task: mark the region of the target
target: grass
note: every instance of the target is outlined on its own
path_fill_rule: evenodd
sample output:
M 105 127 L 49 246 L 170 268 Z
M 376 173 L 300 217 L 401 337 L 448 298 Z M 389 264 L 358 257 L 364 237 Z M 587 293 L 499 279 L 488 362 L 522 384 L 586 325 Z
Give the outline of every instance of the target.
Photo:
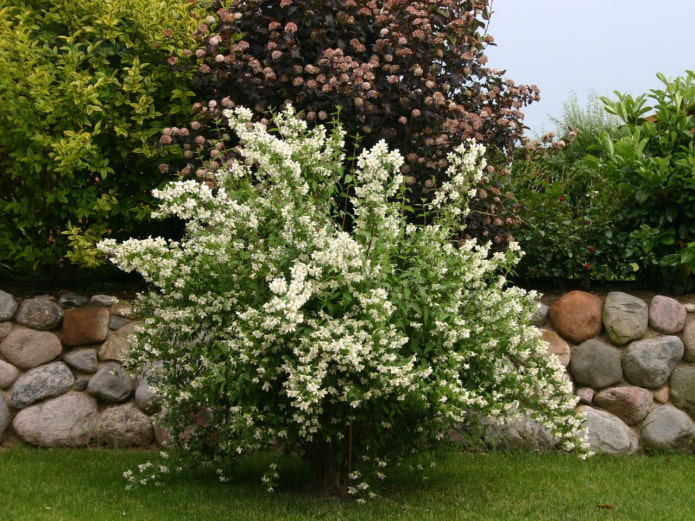
M 239 471 L 231 483 L 219 483 L 213 474 L 203 472 L 172 477 L 165 486 L 126 491 L 122 472 L 146 460 L 152 454 L 136 451 L 82 450 L 42 450 L 14 448 L 0 451 L 0 521 L 109 521 L 113 520 L 172 521 L 244 520 L 265 521 L 324 520 L 328 521 L 447 520 L 503 521 L 606 520 L 652 521 L 662 519 L 675 521 L 692 519 L 692 484 L 695 480 L 695 463 L 692 456 L 614 457 L 599 456 L 583 461 L 570 456 L 521 453 L 457 454 L 441 462 L 428 481 L 424 483 L 405 472 L 395 474 L 377 499 L 365 505 L 289 492 L 266 493 L 258 480 L 261 465 L 249 464 Z

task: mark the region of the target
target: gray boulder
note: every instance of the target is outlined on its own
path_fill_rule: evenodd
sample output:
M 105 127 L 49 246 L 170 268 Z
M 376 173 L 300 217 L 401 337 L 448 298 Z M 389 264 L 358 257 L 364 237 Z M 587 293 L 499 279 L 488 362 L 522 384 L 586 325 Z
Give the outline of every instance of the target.
M 621 292 L 610 292 L 607 296 L 605 302 L 602 315 L 603 324 L 607 334 L 612 342 L 618 345 L 623 345 L 633 340 L 641 339 L 647 331 L 649 318 L 648 307 L 646 303 L 637 297 Z
M 604 390 L 594 396 L 594 403 L 598 406 L 617 416 L 628 425 L 633 426 L 639 424 L 646 416 L 653 402 L 652 394 L 646 389 L 640 387 L 630 386 L 616 387 Z
M 13 328 L 13 323 L 9 321 L 2 321 L 4 322 L 0 322 L 0 341 L 7 337 L 12 330 Z
M 678 408 L 683 410 L 693 418 L 695 418 L 695 366 L 681 366 L 675 368 L 671 376 L 670 383 L 671 387 L 670 394 L 673 404 Z
M 157 374 L 163 367 L 163 363 L 159 361 L 151 364 L 142 369 L 136 380 L 135 402 L 142 410 L 149 414 L 153 414 L 157 412 L 161 409 L 161 398 L 154 390 L 149 383 L 156 380 Z
M 662 405 L 652 410 L 643 422 L 641 430 L 641 444 L 646 450 L 654 451 L 692 452 L 695 442 L 695 425 L 686 413 L 670 405 Z
M 89 302 L 89 300 L 87 297 L 73 293 L 68 293 L 60 296 L 58 300 L 59 305 L 64 308 L 71 308 L 83 306 Z
M 20 328 L 12 330 L 8 336 L 0 343 L 0 352 L 9 362 L 22 369 L 30 369 L 50 361 L 58 357 L 62 351 L 62 347 L 60 341 L 57 336 L 52 333 L 43 331 L 37 331 L 30 329 Z
M 114 447 L 146 446 L 151 444 L 154 438 L 152 421 L 150 417 L 139 409 L 132 403 L 106 408 L 97 421 L 95 435 L 98 442 Z
M 504 450 L 528 450 L 542 452 L 547 452 L 552 450 L 556 444 L 552 437 L 539 423 L 528 417 L 524 417 L 517 421 L 506 423 L 498 423 L 490 421 L 485 422 L 485 441 L 492 447 Z
M 118 300 L 115 296 L 100 294 L 94 295 L 90 298 L 90 304 L 95 306 L 106 307 L 110 307 L 118 302 Z
M 83 393 L 70 393 L 26 408 L 20 411 L 15 417 L 12 424 L 15 431 L 20 438 L 31 444 L 44 447 L 78 447 L 86 445 L 92 439 L 97 413 L 97 404 L 95 399 Z
M 87 393 L 95 397 L 108 402 L 122 402 L 128 399 L 133 391 L 133 381 L 129 374 L 117 363 L 111 362 L 106 364 L 91 378 L 87 387 Z
M 10 412 L 4 397 L 2 393 L 0 393 L 0 442 L 2 441 L 4 433 L 10 424 Z
M 0 321 L 5 321 L 10 320 L 13 318 L 18 307 L 18 305 L 14 296 L 4 291 L 0 290 Z
M 131 320 L 125 317 L 115 315 L 111 315 L 109 321 L 109 329 L 114 331 L 119 329 L 125 325 L 131 322 Z
M 627 380 L 632 384 L 649 389 L 658 389 L 668 380 L 674 368 L 683 355 L 684 349 L 683 342 L 676 336 L 664 336 L 632 342 L 627 348 L 622 361 L 622 366 Z
M 47 298 L 35 298 L 22 301 L 15 315 L 15 321 L 20 324 L 31 329 L 42 330 L 48 330 L 55 329 L 63 319 L 64 311 L 56 302 Z
M 138 407 L 149 414 L 152 414 L 158 412 L 161 406 L 161 398 L 152 388 L 146 380 L 140 380 L 135 391 L 135 401 Z
M 532 316 L 530 320 L 531 325 L 541 327 L 545 325 L 548 319 L 548 313 L 549 307 L 545 304 L 539 302 L 536 310 Z
M 79 349 L 66 353 L 63 357 L 64 362 L 78 371 L 89 374 L 92 374 L 96 372 L 98 367 L 98 361 L 96 352 L 94 349 L 86 348 L 84 349 Z
M 34 368 L 28 371 L 17 380 L 12 387 L 10 394 L 10 405 L 16 409 L 22 409 L 40 400 L 61 395 L 69 391 L 74 382 L 74 378 L 68 366 L 62 362 L 55 362 Z
M 684 305 L 675 299 L 661 295 L 652 298 L 649 308 L 649 326 L 656 331 L 666 334 L 678 334 L 684 327 L 687 316 L 687 312 Z
M 603 454 L 632 454 L 638 450 L 638 439 L 634 432 L 622 421 L 616 416 L 605 411 L 600 411 L 588 406 L 582 406 L 578 409 L 585 414 L 588 433 L 588 439 L 591 450 L 596 453 Z
M 580 386 L 588 386 L 594 389 L 602 389 L 618 382 L 623 378 L 620 357 L 620 353 L 618 349 L 596 338 L 593 338 L 584 342 L 575 348 L 571 355 L 570 364 L 570 371 L 576 384 Z
M 89 378 L 84 376 L 79 376 L 75 378 L 75 381 L 73 386 L 73 390 L 83 392 L 87 390 L 87 387 L 89 382 Z
M 4 361 L 0 359 L 0 389 L 8 389 L 16 380 L 19 376 L 20 372 L 15 366 Z
M 695 317 L 689 316 L 687 320 L 681 336 L 681 338 L 684 344 L 684 360 L 690 363 L 695 362 Z

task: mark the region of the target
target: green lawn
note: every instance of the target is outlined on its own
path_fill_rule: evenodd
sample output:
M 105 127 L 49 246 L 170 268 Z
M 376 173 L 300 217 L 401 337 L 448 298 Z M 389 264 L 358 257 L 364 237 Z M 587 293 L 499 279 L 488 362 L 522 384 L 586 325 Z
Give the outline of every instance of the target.
M 695 480 L 695 459 L 691 456 L 626 457 L 596 457 L 583 461 L 567 455 L 501 454 L 459 454 L 442 461 L 429 480 L 423 483 L 404 472 L 395 475 L 377 499 L 362 506 L 351 501 L 312 497 L 298 492 L 266 493 L 257 478 L 257 472 L 252 466 L 245 469 L 230 483 L 220 483 L 209 473 L 172 477 L 165 486 L 126 491 L 122 472 L 146 460 L 152 454 L 137 451 L 79 450 L 33 450 L 13 448 L 0 452 L 0 521 L 79 521 L 140 520 L 144 521 L 297 520 L 357 520 L 361 521 L 414 520 L 473 520 L 477 521 L 534 520 L 583 520 L 676 521 L 693 519 L 693 484 Z

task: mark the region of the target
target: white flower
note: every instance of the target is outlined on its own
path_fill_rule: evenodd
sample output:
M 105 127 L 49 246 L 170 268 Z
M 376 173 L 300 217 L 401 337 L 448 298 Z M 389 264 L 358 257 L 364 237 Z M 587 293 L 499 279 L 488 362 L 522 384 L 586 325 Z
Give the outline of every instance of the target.
M 325 440 L 340 446 L 352 439 L 363 466 L 381 480 L 386 462 L 396 463 L 404 451 L 439 442 L 448 436 L 448 423 L 462 423 L 470 413 L 503 418 L 527 412 L 526 407 L 568 448 L 586 451 L 581 421 L 574 412 L 575 401 L 557 358 L 544 356 L 545 347 L 537 331 L 528 324 L 537 295 L 508 286 L 503 276 L 521 253 L 514 242 L 507 254 L 489 255 L 489 245 L 478 246 L 473 240 L 452 245 L 452 226 L 459 222 L 485 165 L 483 146 L 468 141 L 452 152 L 430 208 L 436 222 L 421 226 L 404 220 L 400 199 L 402 157 L 382 142 L 360 153 L 351 188 L 352 230 L 342 230 L 343 216 L 334 201 L 335 189 L 344 173 L 344 135 L 318 126 L 310 131 L 291 109 L 277 115 L 277 133 L 254 121 L 252 112 L 240 107 L 225 113 L 240 141 L 239 158 L 215 173 L 214 186 L 194 181 L 174 182 L 155 192 L 161 205 L 156 215 L 180 217 L 187 225 L 180 242 L 151 237 L 121 242 L 106 239 L 98 245 L 122 270 L 139 272 L 155 289 L 137 299 L 143 317 L 127 357 L 133 366 L 160 364 L 156 385 L 165 412 L 159 421 L 170 432 L 176 455 L 198 455 L 199 443 L 205 443 L 214 469 L 231 456 L 273 448 L 281 440 L 292 440 L 300 449 Z M 146 465 L 127 476 L 129 483 L 154 482 L 171 467 Z M 349 492 L 364 499 L 372 491 L 358 473 Z M 414 414 L 412 423 L 393 422 L 406 406 Z M 403 445 L 380 446 L 395 431 L 403 436 Z M 273 489 L 277 472 L 270 468 L 263 478 L 268 489 Z M 350 430 L 353 425 L 373 425 L 356 437 Z M 201 411 L 200 425 L 191 421 L 191 411 Z

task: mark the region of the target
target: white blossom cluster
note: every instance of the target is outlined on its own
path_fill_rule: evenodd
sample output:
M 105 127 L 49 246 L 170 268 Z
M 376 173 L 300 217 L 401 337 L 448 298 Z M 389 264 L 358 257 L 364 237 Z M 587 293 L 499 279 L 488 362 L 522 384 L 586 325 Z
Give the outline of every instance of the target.
M 99 243 L 121 269 L 140 272 L 154 289 L 137 300 L 144 319 L 128 358 L 132 366 L 159 364 L 155 386 L 163 401 L 162 423 L 183 459 L 208 461 L 218 466 L 241 455 L 281 444 L 311 459 L 331 454 L 349 492 L 370 496 L 368 476 L 383 478 L 386 465 L 443 442 L 452 424 L 464 422 L 474 413 L 505 419 L 530 412 L 568 449 L 586 450 L 571 390 L 562 378 L 562 368 L 529 323 L 538 296 L 507 285 L 503 276 L 518 259 L 518 248 L 492 255 L 472 242 L 453 245 L 449 218 L 463 214 L 472 188 L 484 168 L 484 146 L 468 142 L 450 154 L 447 175 L 430 208 L 443 220 L 423 226 L 408 223 L 398 196 L 404 189 L 401 157 L 382 142 L 359 156 L 353 178 L 354 226 L 344 230 L 335 198 L 344 175 L 343 133 L 318 127 L 311 130 L 289 109 L 277 115 L 274 132 L 251 121 L 251 111 L 241 108 L 226 114 L 241 143 L 236 161 L 217 173 L 214 187 L 192 181 L 174 182 L 154 194 L 162 201 L 158 216 L 174 215 L 187 222 L 186 234 L 178 243 L 157 238 Z M 275 467 L 263 477 L 269 489 L 277 480 Z

